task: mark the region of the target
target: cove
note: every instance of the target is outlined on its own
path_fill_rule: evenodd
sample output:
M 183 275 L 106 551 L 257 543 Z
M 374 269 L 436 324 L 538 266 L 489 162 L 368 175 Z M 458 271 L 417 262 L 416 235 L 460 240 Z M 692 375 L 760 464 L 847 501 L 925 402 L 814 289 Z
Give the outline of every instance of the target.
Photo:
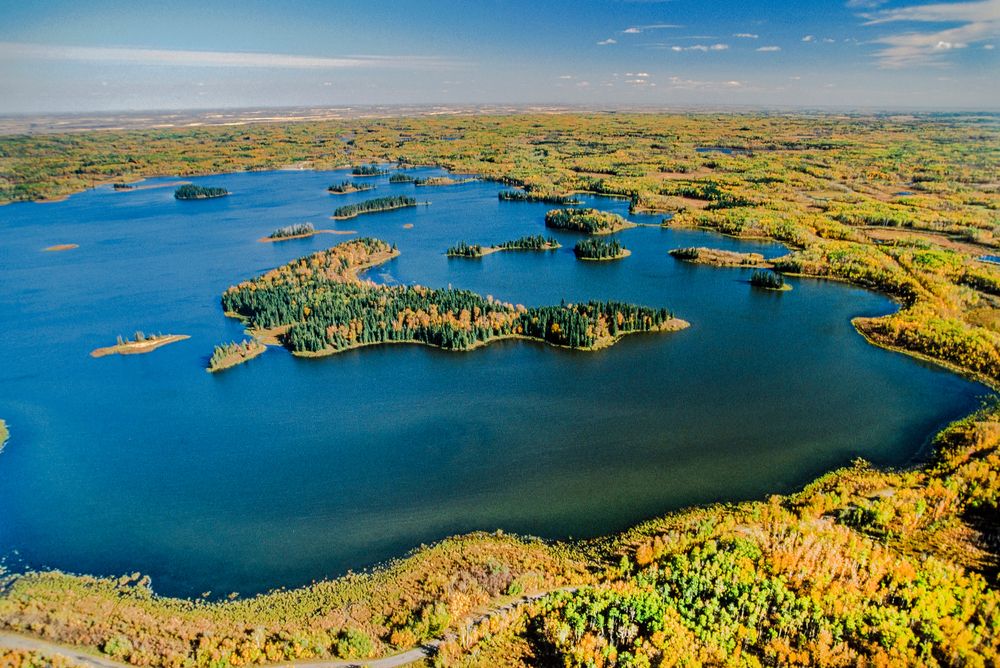
M 547 204 L 497 201 L 498 184 L 483 182 L 420 189 L 374 176 L 375 191 L 330 196 L 325 188 L 351 178 L 348 172 L 287 171 L 220 175 L 191 179 L 196 185 L 229 189 L 226 198 L 178 203 L 169 187 L 116 192 L 104 186 L 55 203 L 0 206 L 0 413 L 12 436 L 0 459 L 0 551 L 14 565 L 107 575 L 138 571 L 151 575 L 157 592 L 180 596 L 249 594 L 363 569 L 455 532 L 498 529 L 553 538 L 602 536 L 685 505 L 753 498 L 791 490 L 859 456 L 886 467 L 912 463 L 937 427 L 976 408 L 987 389 L 927 363 L 870 346 L 851 328 L 850 317 L 886 314 L 896 307 L 884 296 L 838 283 L 790 278 L 795 290 L 781 294 L 749 289 L 749 270 L 693 266 L 669 257 L 671 247 L 698 246 L 781 255 L 780 245 L 735 240 L 705 232 L 638 227 L 614 234 L 633 254 L 615 263 L 577 262 L 571 249 L 580 236 L 543 228 Z M 629 336 L 607 350 L 587 353 L 507 340 L 464 354 L 408 345 L 359 349 L 320 359 L 298 359 L 277 348 L 220 375 L 203 371 L 215 344 L 243 338 L 241 325 L 223 315 L 218 298 L 227 286 L 350 237 L 323 235 L 271 244 L 256 242 L 277 228 L 307 222 L 397 243 L 401 256 L 367 273 L 375 281 L 467 289 L 526 306 L 609 298 L 669 308 L 692 325 L 679 333 Z M 475 260 L 445 257 L 445 249 L 460 241 L 490 245 L 529 234 L 555 235 L 563 248 L 545 253 L 500 252 Z M 137 329 L 192 337 L 146 355 L 92 359 L 89 352 Z M 333 209 L 371 197 L 413 195 L 432 204 L 330 222 Z M 581 196 L 584 205 L 627 215 L 627 201 Z M 445 175 L 438 169 L 407 172 L 422 178 Z M 66 252 L 42 252 L 58 244 L 78 244 Z M 635 222 L 657 223 L 657 216 L 627 216 Z

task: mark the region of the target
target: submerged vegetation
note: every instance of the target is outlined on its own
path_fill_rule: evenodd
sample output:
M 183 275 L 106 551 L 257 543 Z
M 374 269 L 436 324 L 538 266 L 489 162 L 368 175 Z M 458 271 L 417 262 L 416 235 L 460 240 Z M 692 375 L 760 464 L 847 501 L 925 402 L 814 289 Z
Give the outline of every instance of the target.
M 266 345 L 255 339 L 245 339 L 245 340 L 216 346 L 209 361 L 207 371 L 214 372 L 223 370 L 250 360 L 266 351 Z
M 577 258 L 583 260 L 613 260 L 625 257 L 630 253 L 617 239 L 612 239 L 608 240 L 597 238 L 590 238 L 579 241 L 574 247 L 574 253 Z
M 221 187 L 206 187 L 187 184 L 179 187 L 175 190 L 174 195 L 175 199 L 182 200 L 191 200 L 217 198 L 229 195 L 229 191 Z
M 306 222 L 278 228 L 271 233 L 268 238 L 273 239 L 278 239 L 308 236 L 314 234 L 316 230 L 312 223 Z
M 353 181 L 345 180 L 339 183 L 330 185 L 326 190 L 332 194 L 346 194 L 374 190 L 377 186 L 370 184 L 356 183 Z
M 595 302 L 543 307 L 527 307 L 505 303 L 464 290 L 426 288 L 422 286 L 386 286 L 358 280 L 357 273 L 398 255 L 398 250 L 381 240 L 366 238 L 346 242 L 275 269 L 251 281 L 230 287 L 222 296 L 224 311 L 244 319 L 252 331 L 282 330 L 280 340 L 296 354 L 323 355 L 361 346 L 395 342 L 421 343 L 451 350 L 469 350 L 502 338 L 525 338 L 576 349 L 593 349 L 610 345 L 625 334 L 653 331 L 670 331 L 687 326 L 667 310 L 614 302 Z
M 333 218 L 338 219 L 348 219 L 362 214 L 386 211 L 402 208 L 416 206 L 417 202 L 415 198 L 404 196 L 391 196 L 371 199 L 360 202 L 339 207 L 334 210 Z
M 591 208 L 569 208 L 552 210 L 545 215 L 545 226 L 555 229 L 579 232 L 591 235 L 598 235 L 609 234 L 635 225 L 620 215 Z

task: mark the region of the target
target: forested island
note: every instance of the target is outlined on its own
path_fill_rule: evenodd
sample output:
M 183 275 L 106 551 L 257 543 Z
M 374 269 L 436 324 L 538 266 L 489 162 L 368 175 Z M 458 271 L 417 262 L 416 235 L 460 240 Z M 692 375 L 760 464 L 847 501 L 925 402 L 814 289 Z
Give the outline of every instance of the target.
M 432 186 L 441 186 L 458 185 L 473 182 L 477 180 L 476 178 L 455 179 L 451 177 L 429 177 L 427 178 L 414 178 L 412 182 L 415 186 L 421 187 Z
M 230 195 L 229 191 L 221 187 L 207 187 L 190 184 L 186 184 L 177 188 L 174 193 L 175 200 L 195 200 L 217 198 Z
M 628 228 L 637 226 L 620 215 L 591 208 L 566 208 L 551 210 L 545 215 L 545 225 L 550 228 L 584 233 L 590 235 L 604 235 Z
M 215 346 L 206 371 L 214 373 L 227 369 L 250 360 L 266 351 L 266 346 L 257 339 L 246 339 L 242 341 Z
M 89 355 L 96 358 L 114 354 L 119 354 L 123 355 L 148 353 L 160 347 L 191 338 L 187 335 L 159 334 L 148 335 L 138 330 L 131 340 L 118 335 L 116 345 L 94 349 Z
M 345 180 L 337 184 L 330 185 L 327 189 L 329 193 L 337 195 L 348 194 L 356 192 L 361 192 L 374 190 L 377 186 L 370 184 L 363 184 L 348 180 Z
M 390 183 L 413 183 L 416 179 L 412 176 L 401 172 L 397 172 L 390 175 L 389 180 Z
M 502 201 L 525 202 L 538 202 L 566 206 L 580 204 L 579 200 L 570 195 L 557 194 L 551 193 L 539 193 L 520 190 L 503 190 L 498 193 L 498 199 Z
M 689 247 L 670 250 L 669 254 L 677 259 L 693 263 L 722 267 L 754 267 L 761 268 L 771 266 L 765 260 L 763 254 L 750 252 L 749 253 L 729 251 L 703 247 Z
M 756 269 L 752 274 L 749 280 L 749 284 L 753 286 L 769 290 L 780 291 L 788 291 L 793 288 L 786 283 L 782 275 L 772 271 Z
M 471 245 L 463 241 L 449 248 L 446 253 L 450 257 L 478 258 L 493 253 L 501 251 L 546 251 L 559 249 L 561 245 L 552 237 L 547 238 L 541 235 L 530 235 L 513 240 L 487 247 L 476 244 Z
M 418 202 L 415 198 L 406 196 L 391 196 L 366 200 L 361 202 L 339 207 L 333 211 L 332 219 L 342 220 L 352 218 L 362 214 L 382 212 L 403 208 L 417 206 Z
M 257 240 L 261 242 L 269 243 L 298 239 L 308 238 L 321 233 L 332 233 L 332 230 L 317 230 L 312 223 L 306 222 L 282 227 L 272 231 L 269 235 Z
M 346 242 L 275 269 L 255 279 L 232 286 L 223 294 L 222 305 L 226 313 L 243 319 L 251 332 L 268 332 L 298 355 L 326 355 L 361 346 L 396 342 L 421 343 L 449 350 L 469 350 L 502 338 L 523 338 L 581 350 L 593 350 L 611 345 L 622 336 L 635 332 L 672 331 L 688 326 L 666 309 L 645 307 L 617 302 L 597 302 L 528 308 L 498 301 L 464 290 L 426 288 L 422 286 L 386 286 L 357 280 L 357 272 L 385 261 L 399 254 L 394 247 L 378 239 L 364 238 Z
M 365 177 L 380 176 L 389 173 L 389 170 L 381 168 L 375 163 L 370 163 L 372 164 L 355 166 L 351 170 L 352 175 L 356 176 Z
M 607 240 L 598 238 L 589 238 L 577 242 L 573 249 L 576 258 L 581 260 L 602 261 L 617 260 L 628 256 L 632 253 L 627 249 L 616 239 Z

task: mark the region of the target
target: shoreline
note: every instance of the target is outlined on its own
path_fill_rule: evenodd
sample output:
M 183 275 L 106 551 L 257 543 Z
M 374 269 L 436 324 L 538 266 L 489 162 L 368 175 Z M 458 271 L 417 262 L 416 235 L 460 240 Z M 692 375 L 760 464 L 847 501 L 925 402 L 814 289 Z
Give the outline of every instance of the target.
M 500 341 L 519 340 L 547 345 L 555 348 L 573 351 L 592 352 L 603 350 L 611 347 L 624 338 L 632 335 L 652 333 L 667 333 L 679 331 L 689 328 L 691 323 L 679 318 L 671 318 L 659 326 L 646 330 L 639 330 L 602 338 L 597 340 L 593 345 L 585 347 L 575 347 L 552 343 L 544 339 L 519 334 L 499 335 L 484 341 L 477 341 L 468 348 L 458 349 L 448 349 L 438 345 L 414 339 L 394 340 L 355 344 L 341 349 L 328 349 L 312 352 L 305 352 L 295 351 L 290 353 L 295 357 L 312 358 L 329 357 L 344 352 L 374 346 L 402 344 L 407 345 L 420 345 L 452 353 L 465 353 L 474 351 Z

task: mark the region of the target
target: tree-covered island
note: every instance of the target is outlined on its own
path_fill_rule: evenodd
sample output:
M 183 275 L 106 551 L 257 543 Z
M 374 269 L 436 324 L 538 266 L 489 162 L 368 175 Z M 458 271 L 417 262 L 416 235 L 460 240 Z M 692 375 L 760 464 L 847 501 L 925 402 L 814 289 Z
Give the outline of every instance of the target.
M 545 192 L 538 192 L 519 190 L 503 190 L 498 193 L 498 199 L 501 201 L 524 202 L 538 202 L 566 206 L 579 204 L 582 202 L 571 195 L 558 194 Z
M 579 260 L 602 261 L 617 260 L 628 256 L 632 253 L 627 249 L 616 239 L 607 240 L 598 238 L 590 238 L 579 241 L 574 247 L 574 254 Z
M 186 184 L 177 188 L 174 193 L 175 200 L 195 200 L 217 198 L 228 196 L 230 194 L 228 190 L 221 187 L 207 187 L 190 184 Z
M 213 373 L 221 371 L 243 363 L 258 356 L 266 351 L 266 345 L 255 339 L 246 339 L 239 342 L 233 342 L 216 346 L 210 359 L 206 370 Z
M 91 351 L 90 355 L 95 358 L 115 354 L 127 355 L 148 353 L 160 347 L 191 338 L 187 335 L 163 334 L 146 334 L 141 331 L 137 331 L 131 340 L 118 335 L 116 345 L 98 348 Z
M 226 314 L 243 319 L 251 333 L 273 337 L 300 356 L 328 355 L 352 348 L 387 343 L 420 343 L 450 350 L 469 350 L 504 338 L 523 338 L 576 349 L 591 350 L 609 346 L 628 333 L 677 330 L 689 326 L 666 309 L 645 307 L 618 302 L 594 302 L 530 308 L 506 303 L 468 291 L 417 286 L 387 286 L 357 279 L 358 272 L 382 263 L 398 255 L 396 248 L 378 239 L 364 238 L 345 242 L 334 247 L 297 260 L 227 289 L 221 300 Z
M 352 175 L 356 176 L 365 177 L 380 176 L 388 173 L 389 170 L 381 168 L 375 163 L 369 163 L 371 164 L 354 166 L 351 171 Z
M 328 192 L 335 195 L 340 195 L 374 190 L 377 186 L 370 184 L 363 184 L 348 180 L 341 181 L 343 182 L 330 185 L 327 189 Z
M 339 207 L 333 211 L 332 219 L 341 220 L 352 218 L 362 214 L 381 212 L 403 208 L 417 206 L 418 202 L 415 198 L 404 196 L 391 196 L 371 199 L 360 202 Z
M 546 251 L 559 249 L 561 245 L 552 237 L 547 238 L 541 235 L 529 235 L 488 247 L 484 247 L 478 244 L 469 244 L 463 241 L 449 248 L 446 253 L 450 257 L 478 258 L 493 253 L 503 251 Z
M 565 208 L 550 210 L 545 217 L 545 225 L 550 228 L 578 232 L 591 235 L 601 235 L 608 234 L 628 228 L 637 226 L 620 215 L 591 208 Z

